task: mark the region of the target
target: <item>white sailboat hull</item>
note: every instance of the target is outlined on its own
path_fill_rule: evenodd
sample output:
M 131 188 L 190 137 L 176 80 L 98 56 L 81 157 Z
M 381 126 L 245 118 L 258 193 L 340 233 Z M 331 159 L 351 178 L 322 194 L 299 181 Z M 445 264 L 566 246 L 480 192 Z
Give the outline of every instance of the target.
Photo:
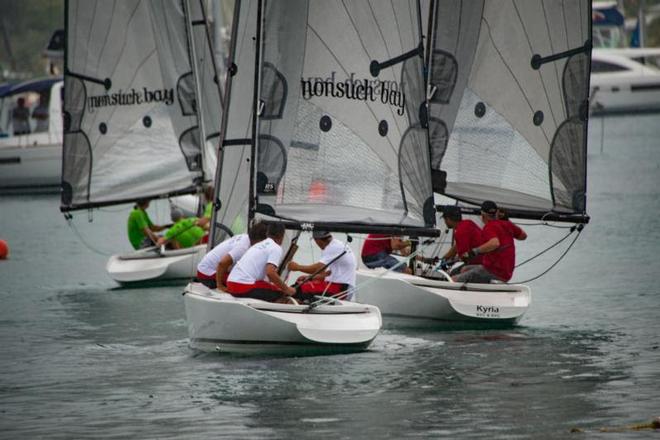
M 41 189 L 58 189 L 61 183 L 62 143 L 43 144 L 28 146 L 4 146 L 0 141 L 0 190 L 15 190 L 36 188 Z
M 199 283 L 191 283 L 185 288 L 184 299 L 191 348 L 203 351 L 238 352 L 280 352 L 308 348 L 336 351 L 357 351 L 366 349 L 377 335 L 382 325 L 381 314 L 377 307 L 349 302 L 339 301 L 331 305 L 321 305 L 309 311 L 309 306 L 271 303 L 250 298 L 238 298 L 208 288 Z
M 161 253 L 138 251 L 128 254 L 111 256 L 107 264 L 106 269 L 111 278 L 120 283 L 133 283 L 182 279 L 190 279 L 196 275 L 198 264 L 204 256 L 206 249 L 206 245 L 198 245 L 194 247 L 177 250 L 166 250 Z
M 529 287 L 522 285 L 484 284 L 462 284 L 428 279 L 411 275 L 389 272 L 384 269 L 359 269 L 357 274 L 358 284 L 356 298 L 357 302 L 376 305 L 384 315 L 396 316 L 405 318 L 424 319 L 453 322 L 486 323 L 505 325 L 513 325 L 518 321 L 529 307 L 531 300 L 531 293 Z M 462 285 L 466 290 L 461 290 Z

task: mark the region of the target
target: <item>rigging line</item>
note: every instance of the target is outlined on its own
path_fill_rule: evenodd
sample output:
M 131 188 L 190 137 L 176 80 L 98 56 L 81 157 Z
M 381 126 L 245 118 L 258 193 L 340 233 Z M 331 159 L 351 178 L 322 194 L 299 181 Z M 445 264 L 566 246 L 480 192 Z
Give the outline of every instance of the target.
M 109 24 L 107 30 L 105 37 L 103 46 L 101 50 L 97 59 L 96 67 L 95 68 L 95 72 L 98 72 L 100 65 L 101 60 L 105 58 L 103 56 L 109 40 L 109 36 L 112 31 L 115 18 L 115 11 L 117 0 L 113 0 L 113 4 L 111 12 L 111 19 Z
M 329 47 L 312 26 L 308 24 L 309 29 L 314 33 L 319 40 L 328 51 L 335 60 L 342 70 L 343 70 L 347 77 L 350 77 L 350 75 L 344 66 L 339 60 L 335 54 Z M 385 137 L 395 155 L 398 155 L 398 151 L 388 136 Z M 366 106 L 376 122 L 380 122 L 375 113 L 373 109 L 367 104 Z M 370 145 L 369 144 L 365 142 L 366 145 Z
M 513 72 L 512 68 L 509 65 L 500 51 L 496 44 L 492 34 L 490 25 L 485 17 L 481 17 L 486 26 L 488 30 L 489 40 L 491 41 L 493 49 L 497 52 L 501 60 L 501 61 L 509 72 L 514 81 L 517 85 L 519 90 L 523 96 L 531 112 L 534 112 L 534 109 L 524 89 Z M 544 130 L 541 130 L 549 145 L 551 142 Z
M 106 257 L 108 257 L 112 255 L 99 250 L 95 248 L 84 239 L 82 235 L 77 229 L 75 225 L 72 220 L 73 219 L 68 219 L 67 222 L 69 226 L 80 241 L 87 248 L 94 253 Z
M 576 229 L 575 227 L 571 227 L 569 232 L 563 237 L 559 240 L 545 249 L 533 256 L 514 266 L 517 268 L 531 261 L 544 254 L 558 245 L 568 238 L 568 237 L 574 233 Z
M 543 74 L 542 76 L 540 67 L 536 72 L 537 73 L 543 89 L 553 121 L 555 128 L 557 125 L 557 119 L 555 116 L 552 103 L 549 96 L 544 79 Z M 513 5 L 517 16 L 526 38 L 531 55 L 535 53 L 533 46 L 526 28 L 525 23 L 515 2 L 512 0 Z M 552 47 L 552 38 L 549 32 L 548 26 L 548 22 L 547 17 L 545 13 L 545 8 L 543 8 L 544 15 L 544 20 L 546 24 L 546 28 L 548 31 L 548 40 L 550 41 L 551 51 L 554 55 L 554 51 Z M 556 69 L 556 62 L 552 62 Z M 545 125 L 540 129 L 545 130 Z M 541 6 L 543 7 L 543 1 Z M 561 87 L 558 89 L 561 90 Z
M 458 49 L 461 32 L 463 13 L 464 0 L 461 0 L 459 9 L 458 14 L 458 23 L 455 42 L 454 47 L 454 53 L 458 53 Z
M 397 16 L 396 11 L 395 12 L 393 1 L 395 0 L 390 0 L 390 4 L 392 11 L 393 16 L 396 24 L 397 29 L 397 33 L 399 37 L 400 46 L 402 51 L 404 51 L 405 47 L 402 39 L 402 35 Z
M 578 231 L 577 235 L 575 237 L 568 247 L 562 254 L 555 263 L 553 263 L 550 267 L 540 274 L 532 278 L 523 281 L 512 283 L 504 283 L 507 284 L 525 284 L 529 282 L 533 281 L 545 275 L 557 265 L 565 256 L 568 253 L 579 237 L 582 231 Z
M 368 59 L 372 60 L 376 57 L 372 57 L 366 47 L 357 26 L 354 21 L 352 16 L 346 7 L 345 0 L 342 0 L 342 4 L 347 15 L 357 35 L 363 49 Z M 397 118 L 391 106 L 387 105 L 400 136 L 403 134 Z M 380 33 L 380 27 L 378 22 L 372 10 L 372 14 L 374 18 L 374 22 Z M 384 44 L 389 57 L 389 51 L 387 48 L 387 44 L 383 37 Z M 396 76 L 394 75 L 394 71 L 392 68 L 391 72 L 394 80 L 396 83 Z M 382 37 L 382 31 L 381 34 Z

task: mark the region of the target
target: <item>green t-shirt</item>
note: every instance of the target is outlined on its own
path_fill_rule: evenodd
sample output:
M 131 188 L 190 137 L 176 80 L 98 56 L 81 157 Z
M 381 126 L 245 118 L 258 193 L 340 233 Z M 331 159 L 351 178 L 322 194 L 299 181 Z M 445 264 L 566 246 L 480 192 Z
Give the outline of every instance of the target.
M 213 208 L 213 204 L 212 202 L 208 202 L 205 207 L 204 214 L 203 212 L 203 217 L 206 218 L 211 219 L 212 215 Z
M 146 227 L 151 227 L 153 224 L 148 215 L 147 212 L 139 208 L 134 208 L 129 215 L 127 226 L 129 240 L 134 249 L 138 249 L 145 236 L 144 229 Z
M 177 242 L 182 248 L 191 247 L 197 244 L 202 237 L 204 236 L 205 232 L 201 227 L 194 225 L 197 220 L 198 219 L 194 217 L 182 219 L 175 223 L 165 234 L 165 238 L 169 240 L 170 239 Z

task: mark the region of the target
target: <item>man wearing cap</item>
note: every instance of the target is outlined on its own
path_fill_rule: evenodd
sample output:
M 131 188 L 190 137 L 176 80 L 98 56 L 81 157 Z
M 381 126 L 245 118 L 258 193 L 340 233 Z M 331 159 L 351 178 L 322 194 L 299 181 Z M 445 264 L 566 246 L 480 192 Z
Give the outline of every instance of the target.
M 276 301 L 281 300 L 296 293 L 295 289 L 287 285 L 280 277 L 277 270 L 282 257 L 282 251 L 281 244 L 284 238 L 285 230 L 284 226 L 279 223 L 269 225 L 266 239 L 250 247 L 232 269 L 227 280 L 227 291 L 234 296 L 255 298 L 267 301 Z
M 213 289 L 216 288 L 223 291 L 227 290 L 226 284 L 228 275 L 232 266 L 241 259 L 241 258 L 251 246 L 266 239 L 267 229 L 265 224 L 258 222 L 249 229 L 247 234 L 239 234 L 229 238 L 220 243 L 204 256 L 197 267 L 197 280 L 208 287 Z
M 313 230 L 312 238 L 322 251 L 319 261 L 309 265 L 302 265 L 293 261 L 288 264 L 289 270 L 303 272 L 309 274 L 315 274 L 313 278 L 305 281 L 306 277 L 301 277 L 295 298 L 303 301 L 317 295 L 335 296 L 340 299 L 348 299 L 348 293 L 354 289 L 356 284 L 356 277 L 357 263 L 353 253 L 349 247 L 341 241 L 334 238 L 329 232 Z
M 447 228 L 453 229 L 453 243 L 451 247 L 441 259 L 447 261 L 453 258 L 457 255 L 461 256 L 468 252 L 472 249 L 480 246 L 483 242 L 481 228 L 471 220 L 462 218 L 461 209 L 457 206 L 445 206 L 443 209 L 443 218 Z M 482 255 L 477 255 L 473 258 L 468 260 L 466 264 L 477 265 L 482 263 Z
M 498 209 L 496 204 L 491 201 L 484 201 L 481 206 L 481 216 L 484 226 L 482 233 L 483 244 L 463 254 L 461 258 L 470 260 L 478 255 L 482 255 L 482 263 L 478 265 L 467 265 L 460 274 L 453 278 L 456 282 L 488 283 L 493 280 L 507 282 L 511 279 L 515 265 L 515 248 L 514 239 L 524 240 L 528 237 L 522 229 L 507 220 L 501 220 L 497 218 Z

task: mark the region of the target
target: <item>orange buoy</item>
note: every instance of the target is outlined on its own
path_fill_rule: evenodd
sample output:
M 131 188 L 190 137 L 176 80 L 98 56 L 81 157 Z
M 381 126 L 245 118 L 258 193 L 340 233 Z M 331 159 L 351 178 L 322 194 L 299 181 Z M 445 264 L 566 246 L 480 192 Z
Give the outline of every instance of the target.
M 0 239 L 0 260 L 6 259 L 8 257 L 9 253 L 9 247 L 6 241 Z

